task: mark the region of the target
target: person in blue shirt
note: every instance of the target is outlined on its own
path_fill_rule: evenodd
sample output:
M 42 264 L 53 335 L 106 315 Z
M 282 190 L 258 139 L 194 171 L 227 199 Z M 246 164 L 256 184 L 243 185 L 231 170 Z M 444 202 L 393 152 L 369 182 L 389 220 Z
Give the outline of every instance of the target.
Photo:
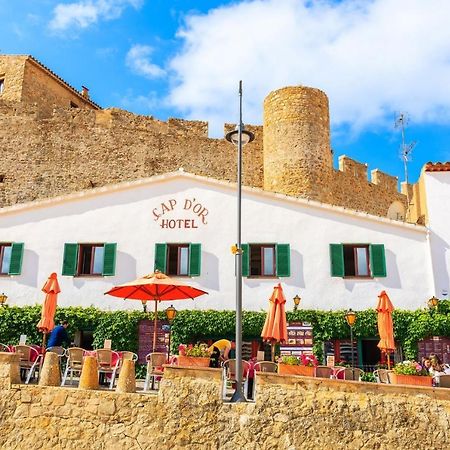
M 65 342 L 69 345 L 71 341 L 70 340 L 66 330 L 69 325 L 67 321 L 63 321 L 62 323 L 53 329 L 51 333 L 47 344 L 47 348 L 52 347 L 58 347 L 62 346 L 63 342 Z

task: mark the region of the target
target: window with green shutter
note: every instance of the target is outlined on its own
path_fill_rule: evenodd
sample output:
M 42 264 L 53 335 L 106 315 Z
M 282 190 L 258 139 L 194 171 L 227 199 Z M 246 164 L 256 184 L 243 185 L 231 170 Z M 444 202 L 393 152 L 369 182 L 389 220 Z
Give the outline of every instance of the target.
M 166 243 L 157 243 L 155 246 L 155 270 L 158 270 L 168 275 L 177 276 L 200 276 L 201 272 L 201 244 L 195 243 L 184 243 L 180 244 Z
M 0 243 L 0 274 L 5 275 L 20 275 L 22 266 L 24 243 Z
M 384 254 L 384 244 L 330 244 L 331 274 L 334 277 L 350 277 L 361 278 L 386 277 L 386 270 Z
M 243 255 L 242 258 L 242 272 L 244 277 L 290 277 L 290 244 L 242 244 Z
M 248 244 L 241 244 L 242 254 L 242 276 L 244 277 L 248 277 L 250 272 L 250 265 L 249 267 L 250 259 L 250 245 Z
M 74 243 L 67 243 L 64 245 L 63 264 L 62 271 L 62 275 L 73 276 L 77 275 L 78 255 L 78 244 Z
M 116 257 L 117 243 L 104 243 L 104 248 L 103 269 L 102 272 L 103 276 L 114 276 L 115 274 Z
M 278 277 L 290 277 L 290 244 L 276 244 L 275 249 L 276 247 L 276 273 Z

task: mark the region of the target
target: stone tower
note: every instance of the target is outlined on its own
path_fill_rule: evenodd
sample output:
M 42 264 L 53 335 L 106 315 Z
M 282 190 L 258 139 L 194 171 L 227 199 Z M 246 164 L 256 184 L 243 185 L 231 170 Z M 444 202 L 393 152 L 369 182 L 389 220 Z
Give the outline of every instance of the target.
M 330 132 L 328 99 L 325 93 L 317 89 L 301 86 L 287 87 L 271 92 L 264 100 L 264 186 L 265 190 L 306 197 L 317 200 L 326 201 L 331 194 L 330 178 L 332 177 L 333 167 L 332 155 L 330 145 Z

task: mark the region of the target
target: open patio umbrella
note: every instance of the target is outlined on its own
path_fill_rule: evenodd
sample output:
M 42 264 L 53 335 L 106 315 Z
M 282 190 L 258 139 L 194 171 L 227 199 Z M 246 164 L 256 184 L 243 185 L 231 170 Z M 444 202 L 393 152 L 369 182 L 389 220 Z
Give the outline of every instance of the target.
M 142 277 L 135 280 L 112 288 L 106 294 L 125 299 L 139 300 L 142 301 L 151 300 L 155 301 L 155 308 L 153 344 L 153 350 L 155 352 L 157 332 L 157 318 L 158 302 L 163 301 L 167 301 L 187 299 L 193 299 L 197 297 L 208 293 L 202 290 L 185 284 L 177 280 L 172 279 L 163 273 L 158 271 Z
M 386 292 L 382 291 L 378 298 L 378 304 L 376 309 L 378 313 L 378 329 L 380 340 L 378 344 L 377 344 L 381 351 L 387 353 L 388 369 L 390 369 L 390 362 L 389 353 L 394 352 L 395 348 L 392 313 L 394 309 L 393 305 Z
M 285 308 L 286 301 L 280 282 L 275 288 L 269 301 L 269 309 L 261 335 L 264 340 L 271 343 L 271 347 L 272 361 L 274 361 L 275 343 L 280 342 L 287 342 L 287 326 Z
M 46 341 L 46 335 L 52 331 L 54 327 L 54 318 L 56 310 L 57 304 L 57 297 L 59 292 L 60 294 L 60 289 L 56 273 L 52 273 L 44 285 L 42 290 L 46 295 L 43 304 L 41 314 L 41 318 L 36 327 L 43 333 L 43 346 L 45 349 Z

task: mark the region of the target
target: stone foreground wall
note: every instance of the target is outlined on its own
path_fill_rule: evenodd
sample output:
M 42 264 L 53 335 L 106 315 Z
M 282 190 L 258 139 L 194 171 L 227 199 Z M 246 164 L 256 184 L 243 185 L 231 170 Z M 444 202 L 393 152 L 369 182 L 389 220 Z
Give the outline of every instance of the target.
M 248 450 L 271 449 L 277 450 L 316 449 L 448 449 L 450 445 L 450 389 L 386 386 L 364 383 L 262 374 L 259 378 L 256 403 L 228 404 L 220 401 L 221 373 L 219 369 L 167 368 L 159 395 L 119 394 L 103 391 L 83 391 L 71 388 L 53 388 L 11 384 L 13 356 L 0 357 L 0 449 L 109 449 L 113 450 L 164 449 L 244 449 Z

